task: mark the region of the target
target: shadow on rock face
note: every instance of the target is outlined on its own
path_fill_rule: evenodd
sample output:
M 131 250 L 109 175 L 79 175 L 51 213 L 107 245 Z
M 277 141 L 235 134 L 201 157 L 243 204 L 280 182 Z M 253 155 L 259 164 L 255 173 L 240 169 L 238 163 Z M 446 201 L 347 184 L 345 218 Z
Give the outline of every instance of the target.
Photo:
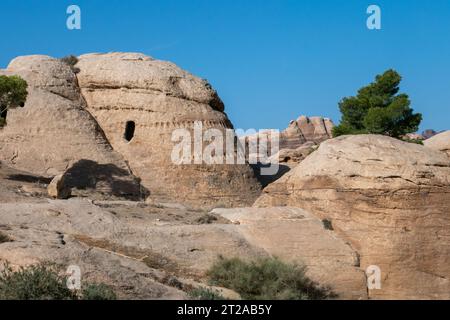
M 279 179 L 292 169 L 288 166 L 279 164 L 279 169 L 277 173 L 273 175 L 263 175 L 261 174 L 261 170 L 262 168 L 266 168 L 269 166 L 260 163 L 251 165 L 252 168 L 258 180 L 261 184 L 263 188 L 274 182 Z
M 52 178 L 50 178 L 39 176 L 24 174 L 12 174 L 14 175 L 9 175 L 6 179 L 13 181 L 25 182 L 32 183 L 48 184 L 51 182 Z
M 82 159 L 77 162 L 65 172 L 66 184 L 70 187 L 76 189 L 75 193 L 84 196 L 93 197 L 92 191 L 107 197 L 109 196 L 114 197 L 123 198 L 136 201 L 144 199 L 151 193 L 140 184 L 140 179 L 136 177 L 128 170 L 120 168 L 113 164 L 99 164 L 95 161 Z

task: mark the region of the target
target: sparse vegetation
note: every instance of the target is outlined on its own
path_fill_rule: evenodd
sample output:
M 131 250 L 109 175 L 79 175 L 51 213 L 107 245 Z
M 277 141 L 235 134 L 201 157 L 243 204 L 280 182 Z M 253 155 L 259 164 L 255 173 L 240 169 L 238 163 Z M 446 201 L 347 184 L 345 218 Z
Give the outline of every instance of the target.
M 115 294 L 111 288 L 104 284 L 86 284 L 86 287 L 80 292 L 70 290 L 67 286 L 67 277 L 60 275 L 56 266 L 48 264 L 39 264 L 21 268 L 15 271 L 6 263 L 0 273 L 0 300 L 76 300 L 80 299 L 91 300 L 111 300 L 116 299 Z
M 421 145 L 424 145 L 423 140 L 419 139 L 413 139 L 403 138 L 402 140 L 409 143 L 413 143 Z
M 110 286 L 100 283 L 101 284 L 92 283 L 92 284 L 85 285 L 87 286 L 82 290 L 82 296 L 83 300 L 116 300 L 117 298 L 116 294 L 115 293 Z
M 320 286 L 308 278 L 305 274 L 306 268 L 295 264 L 286 264 L 276 258 L 261 258 L 255 261 L 247 262 L 237 258 L 228 259 L 220 258 L 211 268 L 207 274 L 212 285 L 228 288 L 240 294 L 243 299 L 250 300 L 314 300 L 330 298 L 335 296 L 328 288 Z
M 334 230 L 332 224 L 331 220 L 327 219 L 323 219 L 322 221 L 323 225 L 326 230 Z
M 9 236 L 2 232 L 0 232 L 0 244 L 8 242 L 11 242 L 12 240 Z
M 9 265 L 5 265 L 3 270 L 0 274 L 0 300 L 71 300 L 76 299 L 75 293 L 68 289 L 66 285 L 66 278 L 58 275 L 55 267 L 47 265 L 41 264 L 27 267 L 27 268 L 22 267 L 17 271 L 13 271 Z
M 80 70 L 79 68 L 75 66 L 78 62 L 79 61 L 77 57 L 73 55 L 69 55 L 62 58 L 60 58 L 60 62 L 61 60 L 64 64 L 65 63 L 71 67 L 72 71 L 76 74 L 80 72 Z
M 206 288 L 201 287 L 193 289 L 187 293 L 192 300 L 225 300 L 225 299 L 218 290 L 215 290 L 211 288 Z
M 27 89 L 27 82 L 19 76 L 8 76 L 0 75 L 0 128 L 6 125 L 6 121 L 7 111 L 10 109 L 16 108 L 24 105 L 28 94 Z
M 408 133 L 417 131 L 423 116 L 419 113 L 413 113 L 408 95 L 404 94 L 398 94 L 399 90 L 399 85 L 402 79 L 400 75 L 394 70 L 389 70 L 381 75 L 376 76 L 375 82 L 359 90 L 357 96 L 351 97 L 347 97 L 340 101 L 339 106 L 342 116 L 341 123 L 333 129 L 333 136 L 336 137 L 341 135 L 354 134 L 380 134 L 398 138 Z
M 202 224 L 209 224 L 213 223 L 213 222 L 218 220 L 216 216 L 209 214 L 204 214 L 203 216 L 199 217 L 196 221 L 197 223 Z

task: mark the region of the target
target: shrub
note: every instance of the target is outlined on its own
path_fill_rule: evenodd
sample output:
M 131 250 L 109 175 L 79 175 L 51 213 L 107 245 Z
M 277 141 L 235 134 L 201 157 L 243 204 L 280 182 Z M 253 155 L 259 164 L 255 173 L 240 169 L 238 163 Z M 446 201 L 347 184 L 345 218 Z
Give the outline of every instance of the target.
M 0 272 L 0 300 L 76 300 L 80 299 L 89 300 L 115 300 L 116 296 L 113 290 L 108 286 L 104 284 L 86 284 L 81 292 L 73 291 L 67 288 L 67 277 L 59 274 L 56 266 L 44 263 L 21 268 L 17 271 L 13 271 L 7 263 L 3 267 L 3 271 Z
M 54 267 L 48 265 L 40 264 L 25 268 L 23 267 L 14 272 L 8 265 L 4 265 L 4 270 L 0 274 L 0 300 L 67 300 L 76 299 L 76 295 L 66 287 L 66 278 L 58 275 Z
M 326 230 L 332 230 L 330 231 L 334 230 L 332 225 L 332 221 L 328 219 L 323 219 L 322 221 L 323 225 Z
M 200 287 L 192 290 L 188 292 L 189 297 L 193 300 L 225 300 L 225 299 L 221 294 L 219 291 L 211 289 L 212 288 L 204 288 Z
M 8 76 L 0 75 L 0 127 L 6 126 L 6 119 L 7 111 L 10 109 L 16 108 L 24 105 L 28 94 L 27 89 L 27 82 L 19 76 Z
M 61 61 L 66 64 L 70 66 L 72 70 L 75 74 L 80 72 L 80 69 L 74 66 L 79 62 L 77 61 L 79 61 L 77 57 L 73 55 L 69 55 L 62 58 L 60 58 L 60 62 Z
M 207 274 L 212 285 L 225 287 L 235 291 L 240 294 L 243 299 L 250 300 L 295 300 L 324 299 L 336 296 L 328 288 L 320 286 L 308 278 L 305 274 L 306 268 L 295 264 L 287 264 L 282 262 L 276 258 L 261 258 L 255 261 L 250 262 L 246 262 L 236 258 L 229 259 L 221 258 L 211 267 Z
M 375 134 L 381 134 L 393 137 L 398 138 L 405 134 L 417 131 L 423 116 L 419 113 L 413 113 L 408 95 L 404 94 L 398 94 L 401 77 L 395 70 L 389 70 L 382 74 L 377 76 L 375 81 L 367 86 L 360 89 L 355 97 L 346 97 L 340 101 L 339 106 L 342 116 L 341 123 L 333 129 L 333 137 L 349 134 L 362 134 L 366 133 Z
M 0 244 L 3 243 L 10 242 L 13 240 L 10 237 L 2 232 L 0 232 Z
M 217 221 L 217 217 L 213 215 L 209 214 L 204 214 L 203 216 L 199 217 L 196 221 L 197 223 L 202 224 L 210 224 L 214 222 L 215 221 Z
M 116 300 L 117 298 L 116 294 L 115 293 L 109 285 L 103 284 L 99 283 L 101 284 L 89 284 L 82 290 L 82 294 L 83 300 Z
M 402 140 L 405 142 L 418 144 L 420 145 L 424 145 L 423 140 L 419 139 L 415 139 L 403 138 Z

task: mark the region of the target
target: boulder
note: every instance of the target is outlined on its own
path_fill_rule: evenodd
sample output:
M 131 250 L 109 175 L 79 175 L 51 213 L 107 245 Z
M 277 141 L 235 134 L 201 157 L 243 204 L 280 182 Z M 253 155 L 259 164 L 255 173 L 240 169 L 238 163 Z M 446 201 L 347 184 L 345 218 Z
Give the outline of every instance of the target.
M 435 135 L 432 137 L 424 141 L 424 145 L 428 148 L 445 152 L 450 156 L 450 130 Z
M 279 180 L 268 186 L 261 197 L 256 201 L 255 206 L 273 206 L 288 205 L 302 208 L 322 219 L 330 220 L 335 231 L 342 239 L 346 239 L 359 255 L 362 270 L 374 265 L 381 269 L 381 290 L 369 290 L 370 298 L 405 299 L 450 299 L 450 223 L 448 217 L 450 210 L 450 159 L 442 152 L 430 150 L 423 146 L 379 135 L 361 135 L 357 136 L 343 136 L 323 142 L 317 150 Z
M 70 187 L 66 185 L 64 175 L 59 175 L 53 178 L 53 179 L 48 186 L 47 191 L 48 189 L 48 195 L 53 198 L 58 199 L 66 199 L 70 197 L 71 193 L 71 189 Z

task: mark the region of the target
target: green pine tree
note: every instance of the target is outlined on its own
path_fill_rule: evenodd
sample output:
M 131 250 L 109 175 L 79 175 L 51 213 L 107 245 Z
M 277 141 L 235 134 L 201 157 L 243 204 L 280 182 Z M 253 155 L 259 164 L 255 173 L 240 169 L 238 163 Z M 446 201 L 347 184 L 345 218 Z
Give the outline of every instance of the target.
M 7 76 L 1 75 L 0 78 L 0 126 L 3 126 L 6 122 L 6 114 L 8 109 L 17 108 L 15 107 L 23 106 L 26 100 L 27 94 L 27 82 L 18 76 Z
M 351 134 L 381 134 L 398 138 L 405 134 L 417 131 L 423 116 L 419 113 L 413 113 L 408 95 L 404 94 L 398 94 L 401 77 L 397 72 L 391 69 L 382 74 L 377 76 L 374 82 L 360 89 L 356 97 L 346 97 L 338 104 L 342 115 L 341 123 L 333 129 L 333 136 L 337 136 Z

